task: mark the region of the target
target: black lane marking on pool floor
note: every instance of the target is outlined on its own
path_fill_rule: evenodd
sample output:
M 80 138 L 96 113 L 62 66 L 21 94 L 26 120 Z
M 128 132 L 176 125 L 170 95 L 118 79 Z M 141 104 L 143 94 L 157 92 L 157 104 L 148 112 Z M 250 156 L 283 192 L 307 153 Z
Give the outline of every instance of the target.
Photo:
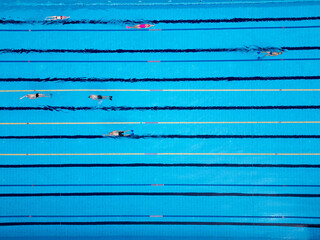
M 241 216 L 229 215 L 225 216 L 221 215 L 155 215 L 149 214 L 151 215 L 10 215 L 0 216 L 2 218 L 36 218 L 116 218 L 120 217 L 137 218 L 150 218 L 154 217 L 169 218 L 237 218 L 241 219 L 242 218 L 263 219 L 295 219 L 293 218 L 302 219 L 320 219 L 320 217 L 304 216 L 250 216 Z
M 311 228 L 320 228 L 320 224 L 293 223 L 265 223 L 243 222 L 196 222 L 164 221 L 98 221 L 94 222 L 4 222 L 0 223 L 0 226 L 4 227 L 15 226 L 34 226 L 41 225 L 45 226 L 52 225 L 204 225 L 204 226 L 208 225 L 213 226 L 213 225 L 220 226 L 224 225 L 229 226 L 267 226 L 288 227 Z
M 300 110 L 305 109 L 320 109 L 320 105 L 297 105 L 287 106 L 282 106 L 189 106 L 191 107 L 183 106 L 166 106 L 160 107 L 161 106 L 150 107 L 131 107 L 127 106 L 109 107 L 83 107 L 61 106 L 54 106 L 32 107 L 0 107 L 0 111 L 28 111 L 33 110 L 48 111 L 61 111 L 65 110 L 72 111 L 85 111 L 90 110 L 113 111 L 135 111 L 133 110 L 142 111 L 146 111 L 150 110 L 155 111 L 160 111 L 167 110 L 171 111 L 176 110 L 289 110 L 296 109 Z
M 228 193 L 206 192 L 73 192 L 71 193 L 67 192 L 61 193 L 4 193 L 0 194 L 0 198 L 3 197 L 58 197 L 81 196 L 180 196 L 203 197 L 233 197 L 231 196 L 240 197 L 285 197 L 308 198 L 320 198 L 320 194 L 308 194 L 276 193 Z
M 281 187 L 279 188 L 288 187 L 320 187 L 320 185 L 300 185 L 270 184 L 269 185 L 265 184 L 158 184 L 146 183 L 144 184 L 1 184 L 0 187 L 55 187 L 151 187 L 155 186 L 176 187 L 176 186 L 183 187 Z
M 94 168 L 111 167 L 109 168 L 126 167 L 184 167 L 220 167 L 243 168 L 320 168 L 320 165 L 308 164 L 231 164 L 227 164 L 223 163 L 219 164 L 214 164 L 192 163 L 178 163 L 174 164 L 160 163 L 126 163 L 122 164 L 116 163 L 112 163 L 104 164 L 100 163 L 80 164 L 76 164 L 70 163 L 68 164 L 22 164 L 8 165 L 4 164 L 0 165 L 0 168 L 86 168 L 90 167 Z
M 25 54 L 32 53 L 87 53 L 85 54 L 92 53 L 188 53 L 211 52 L 245 52 L 274 51 L 281 51 L 288 50 L 292 51 L 299 50 L 320 50 L 320 46 L 308 46 L 310 47 L 304 46 L 306 47 L 254 47 L 232 48 L 220 48 L 186 49 L 117 49 L 113 50 L 103 49 L 0 49 L 0 53 L 27 53 Z
M 103 138 L 108 139 L 115 139 L 124 138 L 137 139 L 160 138 L 176 139 L 174 138 L 183 139 L 189 139 L 187 138 L 193 139 L 197 138 L 202 139 L 223 139 L 227 138 L 250 139 L 264 139 L 262 138 L 276 139 L 280 138 L 287 139 L 303 139 L 320 138 L 320 135 L 142 135 L 124 136 L 118 137 L 120 136 L 114 136 L 92 135 L 37 135 L 33 136 L 0 136 L 0 139 L 99 139 Z
M 75 78 L 56 78 L 58 77 L 50 78 L 0 78 L 0 82 L 126 82 L 130 83 L 143 82 L 185 82 L 196 81 L 194 82 L 202 81 L 206 81 L 204 82 L 211 81 L 259 81 L 292 80 L 319 80 L 320 76 L 278 76 L 270 77 L 256 76 L 251 77 L 215 77 L 193 78 L 132 78 L 128 79 L 120 78 L 87 78 L 83 77 Z
M 165 221 L 99 221 L 95 222 L 10 222 L 0 223 L 0 226 L 4 227 L 15 226 L 26 226 L 47 225 L 45 226 L 52 225 L 207 225 L 214 226 L 212 225 L 220 226 L 224 225 L 231 226 L 268 226 L 289 227 L 316 228 L 320 228 L 320 224 L 293 223 L 264 223 L 242 222 L 175 222 L 169 221 L 171 222 Z
M 90 20 L 86 19 L 74 20 L 69 19 L 53 21 L 44 20 L 42 21 L 37 20 L 31 21 L 24 20 L 4 19 L 0 19 L 0 24 L 6 25 L 9 24 L 14 24 L 18 25 L 25 24 L 30 24 L 53 25 L 61 25 L 84 24 L 114 24 L 112 25 L 119 24 L 158 24 L 162 23 L 167 24 L 189 24 L 212 23 L 229 23 L 252 22 L 279 22 L 286 21 L 290 22 L 301 21 L 309 21 L 320 20 L 320 16 L 315 16 L 313 17 L 292 17 L 270 18 L 241 18 L 219 19 L 175 19 L 153 20 L 128 20 L 130 19 L 122 20 L 117 19 L 107 20 Z

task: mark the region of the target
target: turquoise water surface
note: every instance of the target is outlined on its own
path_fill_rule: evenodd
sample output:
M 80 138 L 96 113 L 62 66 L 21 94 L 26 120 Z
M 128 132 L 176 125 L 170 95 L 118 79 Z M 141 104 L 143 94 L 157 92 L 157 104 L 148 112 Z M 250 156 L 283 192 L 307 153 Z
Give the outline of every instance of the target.
M 190 239 L 320 239 L 320 163 L 320 118 L 320 83 L 320 1 L 167 1 L 77 1 L 3 0 L 0 4 L 0 142 L 0 237 L 4 239 L 22 238 L 27 239 L 87 238 L 106 239 Z M 134 135 L 126 137 L 103 137 L 113 130 L 134 130 Z M 97 101 L 87 98 L 91 93 L 112 96 L 112 100 Z M 52 97 L 34 99 L 20 98 L 33 93 L 47 94 Z M 146 29 L 129 29 L 125 27 L 148 23 L 156 26 Z M 71 16 L 68 20 L 45 21 L 46 16 Z M 277 56 L 263 56 L 265 51 L 284 53 Z

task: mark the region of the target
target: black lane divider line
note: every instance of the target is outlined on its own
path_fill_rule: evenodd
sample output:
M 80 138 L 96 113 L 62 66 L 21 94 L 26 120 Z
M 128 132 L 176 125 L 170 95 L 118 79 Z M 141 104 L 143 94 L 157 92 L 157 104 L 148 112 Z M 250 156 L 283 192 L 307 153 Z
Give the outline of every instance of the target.
M 302 47 L 282 47 L 278 50 L 320 50 L 320 47 L 318 46 L 306 46 Z
M 134 139 L 162 138 L 175 139 L 173 138 L 184 139 L 214 139 L 236 138 L 241 139 L 260 139 L 264 138 L 271 139 L 277 139 L 281 138 L 286 139 L 307 139 L 316 138 L 316 139 L 320 138 L 320 135 L 138 135 L 128 136 L 116 137 L 112 136 L 94 135 L 37 135 L 32 136 L 0 136 L 0 139 L 99 139 L 103 138 L 110 139 L 129 138 Z
M 265 223 L 243 222 L 189 222 L 157 221 L 97 221 L 95 222 L 6 222 L 0 223 L 0 226 L 4 227 L 15 226 L 34 226 L 41 225 L 45 226 L 52 225 L 82 225 L 80 226 L 87 225 L 201 225 L 208 226 L 206 225 L 215 226 L 213 225 L 220 226 L 265 226 L 289 227 L 310 228 L 320 228 L 320 224 L 293 223 Z
M 310 46 L 308 47 L 280 47 L 279 48 L 275 47 L 254 47 L 232 48 L 212 48 L 190 49 L 117 49 L 113 50 L 103 49 L 0 49 L 0 54 L 5 53 L 20 53 L 18 54 L 24 53 L 28 54 L 29 53 L 87 53 L 145 53 L 188 53 L 211 52 L 245 52 L 268 51 L 281 51 L 288 50 L 292 51 L 297 50 L 320 50 L 320 46 Z
M 183 222 L 177 221 L 179 222 L 167 221 L 98 221 L 94 222 L 6 222 L 0 223 L 0 226 L 4 227 L 15 226 L 36 226 L 40 225 L 44 226 L 53 225 L 81 225 L 79 226 L 88 225 L 197 225 L 223 226 L 268 226 L 287 227 L 310 228 L 320 228 L 320 224 L 293 223 L 265 223 L 243 222 L 187 222 Z
M 289 29 L 313 29 L 320 28 L 320 25 L 310 25 L 306 26 L 274 26 L 252 27 L 221 27 L 199 28 L 179 28 L 157 29 L 127 29 L 123 28 L 119 29 L 78 29 L 80 28 L 74 29 L 52 29 L 54 28 L 48 29 L 0 29 L 0 32 L 126 32 L 130 33 L 139 32 L 149 32 L 180 31 L 211 31 L 246 30 L 271 30 L 276 29 L 280 30 Z
M 182 82 L 199 81 L 203 81 L 207 82 L 208 81 L 269 81 L 282 80 L 280 81 L 287 80 L 319 80 L 320 76 L 280 76 L 270 77 L 255 76 L 251 77 L 215 77 L 193 78 L 132 78 L 128 79 L 120 78 L 87 78 L 83 77 L 75 78 L 56 78 L 58 77 L 52 78 L 0 78 L 0 82 L 126 82 L 130 83 L 143 82 Z
M 285 59 L 277 58 L 272 58 L 274 59 L 268 58 L 254 58 L 250 59 L 214 59 L 216 60 L 209 59 L 195 60 L 197 59 L 189 60 L 134 60 L 0 60 L 0 63 L 56 63 L 212 63 L 233 62 L 278 62 L 291 61 L 289 62 L 296 61 L 319 61 L 320 59 L 320 58 L 283 58 Z
M 320 165 L 306 164 L 227 164 L 223 163 L 219 164 L 213 164 L 191 163 L 179 163 L 175 164 L 157 163 L 150 164 L 148 163 L 126 163 L 122 164 L 116 163 L 103 164 L 99 163 L 81 164 L 74 164 L 68 163 L 70 164 L 28 164 L 6 165 L 0 165 L 0 168 L 84 168 L 93 167 L 97 168 L 104 167 L 111 167 L 109 168 L 116 167 L 221 167 L 244 168 L 320 168 Z
M 286 197 L 309 198 L 319 198 L 320 194 L 307 194 L 275 193 L 228 193 L 206 192 L 74 192 L 70 193 L 65 193 L 8 193 L 0 194 L 0 198 L 3 197 L 57 197 L 80 196 L 185 196 L 202 197 L 200 196 L 209 197 L 233 197 L 231 196 L 240 197 Z
M 27 111 L 31 110 L 50 111 L 64 111 L 62 110 L 75 111 L 99 110 L 104 111 L 135 111 L 133 110 L 142 111 L 149 111 L 147 110 L 157 111 L 170 110 L 168 111 L 177 110 L 289 110 L 296 109 L 300 110 L 307 109 L 320 109 L 320 105 L 297 105 L 287 106 L 282 106 L 189 106 L 191 107 L 183 106 L 166 106 L 160 107 L 161 106 L 150 107 L 129 107 L 125 106 L 111 107 L 82 107 L 60 106 L 54 106 L 32 107 L 0 107 L 0 111 Z
M 122 20 L 113 19 L 111 20 L 89 20 L 85 19 L 75 20 L 71 20 L 69 19 L 61 21 L 38 21 L 6 19 L 4 18 L 0 19 L 0 24 L 4 25 L 13 24 L 19 25 L 24 24 L 30 24 L 53 25 L 62 25 L 85 24 L 110 24 L 114 25 L 119 24 L 117 25 L 128 24 L 141 24 L 145 23 L 154 24 L 158 24 L 162 23 L 167 24 L 189 24 L 212 23 L 230 23 L 253 22 L 281 22 L 286 21 L 290 22 L 303 21 L 309 21 L 320 20 L 320 16 L 315 16 L 313 17 L 292 17 L 270 18 L 242 18 L 220 19 L 179 19 L 173 20 L 175 19 L 159 20 L 128 20 L 130 19 Z

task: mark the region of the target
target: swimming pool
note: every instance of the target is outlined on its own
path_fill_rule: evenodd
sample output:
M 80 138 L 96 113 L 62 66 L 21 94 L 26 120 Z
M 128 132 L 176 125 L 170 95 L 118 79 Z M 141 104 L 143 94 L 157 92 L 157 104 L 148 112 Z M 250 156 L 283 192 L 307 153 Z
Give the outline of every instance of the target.
M 319 239 L 320 214 L 319 147 L 320 130 L 319 67 L 320 6 L 318 1 L 159 1 L 80 1 L 5 1 L 1 2 L 0 37 L 0 97 L 1 101 L 0 140 L 0 237 L 6 240 L 10 237 L 33 238 L 68 238 L 155 239 L 185 238 L 248 239 Z M 134 135 L 129 137 L 103 137 L 113 130 L 134 130 Z M 29 99 L 21 96 L 34 93 L 53 94 L 49 98 Z M 114 97 L 111 101 L 106 99 L 101 102 L 87 98 L 92 94 Z M 70 16 L 70 20 L 44 21 L 46 16 Z M 156 26 L 144 29 L 129 29 L 125 27 L 148 23 Z M 284 52 L 280 56 L 265 56 L 265 51 Z

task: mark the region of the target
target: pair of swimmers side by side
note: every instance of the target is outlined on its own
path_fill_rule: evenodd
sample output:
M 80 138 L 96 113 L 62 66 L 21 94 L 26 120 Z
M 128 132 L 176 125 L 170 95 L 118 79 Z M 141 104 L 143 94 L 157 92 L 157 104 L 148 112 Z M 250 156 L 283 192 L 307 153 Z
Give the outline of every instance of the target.
M 103 134 L 103 136 L 120 137 L 127 137 L 135 135 L 133 130 L 115 130 L 107 134 Z M 39 93 L 34 93 L 36 94 L 28 94 L 20 98 L 21 99 L 25 98 L 26 97 L 30 99 L 35 99 L 43 97 L 49 97 L 53 96 L 51 94 L 47 95 Z M 110 98 L 108 99 L 112 100 L 112 96 L 91 95 L 90 95 L 89 98 L 93 99 L 94 100 L 98 100 L 105 99 Z
M 126 26 L 127 29 L 144 29 L 149 28 L 154 26 L 156 25 L 148 24 L 137 24 L 139 25 L 131 26 Z M 70 18 L 70 16 L 49 16 L 44 19 L 47 21 L 52 21 L 61 20 L 65 20 Z
M 127 137 L 132 136 L 134 135 L 134 131 L 132 130 L 115 130 L 113 131 L 108 134 L 103 134 L 103 136 L 110 137 L 110 136 L 113 137 Z
M 148 24 L 137 24 L 139 25 L 131 26 L 126 26 L 127 29 L 142 29 L 149 28 L 154 26 L 156 25 Z M 70 16 L 49 16 L 44 19 L 47 21 L 52 21 L 61 20 L 65 20 L 70 18 Z
M 51 94 L 47 94 L 49 95 L 39 93 L 35 93 L 33 94 L 28 94 L 20 98 L 21 99 L 25 98 L 26 97 L 30 99 L 35 99 L 43 97 L 50 97 L 53 95 Z M 91 98 L 93 100 L 97 100 L 102 101 L 104 99 L 108 99 L 112 101 L 112 96 L 108 96 L 96 95 L 92 94 L 88 97 Z

